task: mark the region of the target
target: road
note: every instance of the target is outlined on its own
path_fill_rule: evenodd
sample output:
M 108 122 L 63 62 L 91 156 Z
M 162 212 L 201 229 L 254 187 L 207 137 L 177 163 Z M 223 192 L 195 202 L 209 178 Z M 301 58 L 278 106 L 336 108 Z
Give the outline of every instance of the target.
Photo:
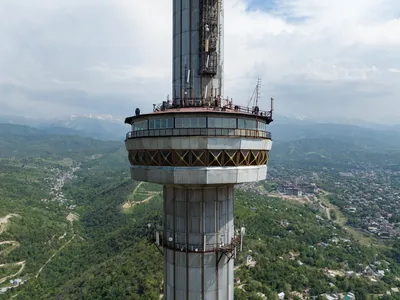
M 46 266 L 49 262 L 50 263 L 53 258 L 63 249 L 74 239 L 76 235 L 74 234 L 70 240 L 69 240 L 56 251 L 45 263 L 39 270 L 35 276 L 35 278 L 39 278 L 38 277 L 43 270 Z
M 2 218 L 0 218 L 0 234 L 1 234 L 5 231 L 10 218 L 15 217 L 20 217 L 19 215 L 15 214 L 8 214 L 8 215 Z
M 10 263 L 2 264 L 1 263 L 0 268 L 4 268 L 12 266 L 21 266 L 19 270 L 16 273 L 0 278 L 0 284 L 19 275 L 23 270 L 25 267 L 25 261 L 21 261 L 16 263 Z M 19 215 L 15 214 L 8 214 L 8 215 L 2 218 L 0 218 L 0 235 L 6 231 L 9 220 L 13 217 L 20 217 Z M 8 253 L 19 247 L 19 243 L 15 241 L 1 241 L 0 245 L 7 245 L 9 244 L 10 246 L 0 252 L 0 256 L 6 253 L 7 252 Z
M 143 195 L 147 195 L 148 197 L 141 201 L 135 201 L 129 200 L 123 204 L 122 208 L 125 210 L 132 208 L 137 205 L 140 204 L 145 203 L 149 201 L 154 197 L 160 193 L 158 192 L 152 192 L 148 191 L 150 192 L 144 192 L 140 193 Z M 139 188 L 143 183 L 144 182 L 140 182 L 136 187 L 132 193 L 133 199 L 135 195 L 136 195 Z

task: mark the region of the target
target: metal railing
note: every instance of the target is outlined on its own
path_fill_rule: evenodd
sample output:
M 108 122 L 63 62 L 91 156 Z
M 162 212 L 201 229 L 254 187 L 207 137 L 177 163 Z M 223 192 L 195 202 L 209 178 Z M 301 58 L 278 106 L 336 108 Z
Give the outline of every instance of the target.
M 194 245 L 188 245 L 184 243 L 177 243 L 171 242 L 163 238 L 162 242 L 162 246 L 169 249 L 184 252 L 200 253 L 219 252 L 234 251 L 237 242 L 236 242 L 233 238 L 231 243 L 226 245 L 227 244 L 220 243 L 206 244 L 204 249 L 202 245 L 198 245 L 192 244 Z
M 126 134 L 126 140 L 130 139 L 148 137 L 176 136 L 210 136 L 214 137 L 216 136 L 241 137 L 245 137 L 260 138 L 271 139 L 271 133 L 266 131 L 259 130 L 239 129 L 215 128 L 175 128 L 173 129 L 154 129 L 135 131 L 131 131 Z
M 171 101 L 165 101 L 154 106 L 153 111 L 163 111 L 171 109 L 179 108 L 184 107 L 208 107 L 211 109 L 217 109 L 220 111 L 231 111 L 260 116 L 268 118 L 272 118 L 272 110 L 270 111 L 260 110 L 257 106 L 251 107 L 242 106 L 238 105 L 234 105 L 232 100 L 220 98 L 212 98 L 214 99 L 206 98 L 192 98 L 189 97 L 185 98 L 176 98 Z

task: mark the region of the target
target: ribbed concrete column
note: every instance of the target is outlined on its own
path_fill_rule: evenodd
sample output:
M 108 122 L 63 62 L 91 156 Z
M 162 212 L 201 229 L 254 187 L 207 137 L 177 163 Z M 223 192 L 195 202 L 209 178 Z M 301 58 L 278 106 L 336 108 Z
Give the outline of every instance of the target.
M 182 186 L 178 185 L 164 186 L 164 295 L 166 300 L 233 300 L 233 259 L 228 262 L 228 258 L 218 250 L 222 247 L 231 243 L 234 236 L 233 209 L 233 184 L 217 186 Z

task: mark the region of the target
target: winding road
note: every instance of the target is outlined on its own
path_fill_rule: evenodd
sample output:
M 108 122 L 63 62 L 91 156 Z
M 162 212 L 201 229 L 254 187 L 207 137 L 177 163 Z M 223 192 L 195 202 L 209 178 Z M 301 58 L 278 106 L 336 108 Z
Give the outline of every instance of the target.
M 17 276 L 24 270 L 25 266 L 25 261 L 19 261 L 21 262 L 12 263 L 0 264 L 0 268 L 6 268 L 14 266 L 20 266 L 20 268 L 16 273 L 0 278 L 0 284 L 4 283 L 4 282 Z M 0 246 L 3 245 L 11 245 L 0 251 L 0 255 L 6 255 L 21 245 L 16 241 L 2 241 L 1 243 L 0 241 Z M 15 214 L 8 214 L 8 215 L 2 218 L 0 218 L 0 235 L 6 231 L 11 218 L 14 217 L 20 217 L 19 215 Z

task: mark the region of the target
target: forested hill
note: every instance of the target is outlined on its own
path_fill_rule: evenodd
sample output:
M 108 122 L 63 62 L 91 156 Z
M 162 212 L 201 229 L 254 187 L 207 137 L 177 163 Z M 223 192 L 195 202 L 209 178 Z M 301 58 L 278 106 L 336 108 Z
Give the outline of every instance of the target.
M 377 165 L 384 167 L 395 167 L 400 170 L 399 162 L 400 160 L 400 149 L 390 147 L 386 148 L 380 145 L 373 143 L 362 143 L 358 141 L 347 141 L 339 139 L 327 138 L 306 138 L 292 141 L 274 141 L 273 147 L 271 151 L 270 160 L 271 166 L 280 165 L 288 165 L 293 167 L 297 166 L 306 167 L 308 166 L 313 167 L 342 169 L 361 168 L 370 167 Z
M 160 299 L 162 291 L 163 258 L 156 248 L 147 242 L 147 224 L 162 225 L 162 188 L 156 185 L 130 181 L 126 151 L 122 142 L 106 142 L 70 135 L 56 135 L 27 127 L 8 125 L 0 127 L 0 290 L 0 299 L 110 299 Z M 238 256 L 235 277 L 240 277 L 241 283 L 235 285 L 235 299 L 262 299 L 261 293 L 271 299 L 276 299 L 279 292 L 291 293 L 308 291 L 309 295 L 338 291 L 355 293 L 359 299 L 385 293 L 398 285 L 397 280 L 400 276 L 399 254 L 388 245 L 366 245 L 357 241 L 339 224 L 332 222 L 314 206 L 296 202 L 284 201 L 265 195 L 262 185 L 247 190 L 236 191 L 235 215 L 235 227 L 246 225 L 245 251 Z M 357 272 L 376 261 L 381 262 L 391 272 L 374 284 L 366 278 L 340 276 L 329 277 L 326 270 Z M 245 264 L 245 256 L 250 254 L 256 263 L 254 268 Z M 337 239 L 337 245 L 330 242 Z M 321 243 L 332 244 L 325 247 Z
M 69 247 L 83 249 L 89 244 L 83 225 L 85 221 L 94 223 L 97 216 L 81 221 L 83 215 L 91 213 L 92 204 L 96 207 L 98 199 L 94 198 L 95 192 L 107 193 L 124 186 L 127 194 L 131 192 L 133 184 L 129 179 L 129 174 L 123 142 L 107 142 L 70 135 L 55 135 L 42 130 L 20 125 L 0 124 L 0 290 L 10 288 L 14 291 L 23 294 L 24 287 L 35 286 L 52 268 L 52 263 L 63 255 L 63 250 Z M 45 289 L 33 296 L 20 296 L 24 299 L 42 299 L 52 289 Z M 80 191 L 81 198 L 69 196 L 67 184 L 74 186 Z M 117 228 L 127 228 L 119 223 L 105 218 L 106 223 Z M 83 169 L 87 173 L 82 183 L 76 184 Z M 16 287 L 9 280 L 22 280 L 25 284 Z M 75 253 L 77 258 L 85 254 L 79 250 Z M 103 209 L 111 204 L 99 202 Z M 88 181 L 91 187 L 90 191 L 84 189 Z M 90 205 L 84 206 L 81 201 L 91 201 Z M 102 224 L 99 230 L 106 230 L 107 226 Z M 67 268 L 63 276 L 69 276 Z M 55 275 L 54 280 L 62 279 Z M 113 202 L 119 198 L 112 197 Z M 70 264 L 75 265 L 72 258 Z M 87 253 L 87 259 L 91 256 Z
M 92 155 L 98 153 L 107 153 L 115 151 L 123 146 L 123 141 L 119 142 L 107 142 L 83 137 L 76 135 L 72 135 L 70 131 L 66 134 L 58 134 L 50 133 L 46 130 L 43 130 L 22 125 L 13 125 L 0 123 L 0 157 L 4 158 L 19 157 L 17 158 L 38 157 L 45 157 L 54 156 L 67 157 L 79 160 L 85 159 L 88 155 Z

